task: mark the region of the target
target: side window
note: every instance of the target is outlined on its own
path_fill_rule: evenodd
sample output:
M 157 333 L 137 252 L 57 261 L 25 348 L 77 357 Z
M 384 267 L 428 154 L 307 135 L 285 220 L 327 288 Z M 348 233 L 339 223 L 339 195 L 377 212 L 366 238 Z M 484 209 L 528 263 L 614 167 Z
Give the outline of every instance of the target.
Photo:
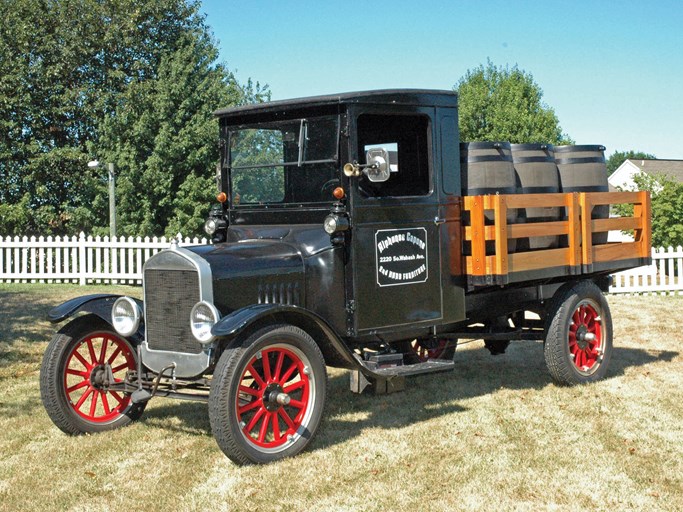
M 358 117 L 358 147 L 360 152 L 359 159 L 362 163 L 366 163 L 366 155 L 379 147 L 388 151 L 391 173 L 388 181 L 380 183 L 371 183 L 366 176 L 361 176 L 359 183 L 360 192 L 369 197 L 405 196 L 426 195 L 430 193 L 429 154 L 429 118 L 421 115 L 385 115 L 365 114 Z

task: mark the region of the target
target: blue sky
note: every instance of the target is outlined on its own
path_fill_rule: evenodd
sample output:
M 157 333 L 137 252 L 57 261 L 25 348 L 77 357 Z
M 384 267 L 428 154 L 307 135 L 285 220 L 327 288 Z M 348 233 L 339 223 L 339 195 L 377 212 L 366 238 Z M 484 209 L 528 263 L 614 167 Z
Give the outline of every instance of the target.
M 599 143 L 607 146 L 607 155 L 616 150 L 640 150 L 655 154 L 658 158 L 683 159 L 683 2 L 677 1 L 518 1 L 337 1 L 203 0 L 203 10 L 219 44 L 222 59 L 242 83 L 249 78 L 271 87 L 273 100 L 356 90 L 404 87 L 450 89 L 466 71 L 486 62 L 487 58 L 499 65 L 515 65 L 532 74 L 544 92 L 544 101 L 556 111 L 563 130 L 580 143 Z

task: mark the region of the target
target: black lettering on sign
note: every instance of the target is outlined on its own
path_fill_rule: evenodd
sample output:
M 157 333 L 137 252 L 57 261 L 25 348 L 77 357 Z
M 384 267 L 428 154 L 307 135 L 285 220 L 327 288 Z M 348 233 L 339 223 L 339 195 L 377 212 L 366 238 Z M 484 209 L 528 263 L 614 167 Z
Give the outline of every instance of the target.
M 410 284 L 425 282 L 428 277 L 427 244 L 427 233 L 425 228 L 407 228 L 405 229 L 381 230 L 375 232 L 376 252 L 376 268 L 377 282 L 380 287 Z

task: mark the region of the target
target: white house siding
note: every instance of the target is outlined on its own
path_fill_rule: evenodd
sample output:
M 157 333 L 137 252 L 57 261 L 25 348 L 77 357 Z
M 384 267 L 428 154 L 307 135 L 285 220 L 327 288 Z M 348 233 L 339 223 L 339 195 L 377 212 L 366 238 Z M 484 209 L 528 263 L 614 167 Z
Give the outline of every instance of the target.
M 636 188 L 633 176 L 643 172 L 639 167 L 629 160 L 625 160 L 612 175 L 608 177 L 608 183 L 616 188 L 620 188 L 624 190 L 633 190 Z

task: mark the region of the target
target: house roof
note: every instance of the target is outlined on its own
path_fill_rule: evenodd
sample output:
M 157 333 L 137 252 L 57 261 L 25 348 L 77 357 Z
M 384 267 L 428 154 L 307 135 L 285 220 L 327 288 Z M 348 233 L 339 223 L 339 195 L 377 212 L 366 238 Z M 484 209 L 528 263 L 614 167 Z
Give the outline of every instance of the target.
M 640 170 L 648 174 L 665 174 L 679 182 L 683 183 L 683 160 L 642 159 L 628 159 L 627 161 L 638 168 Z

